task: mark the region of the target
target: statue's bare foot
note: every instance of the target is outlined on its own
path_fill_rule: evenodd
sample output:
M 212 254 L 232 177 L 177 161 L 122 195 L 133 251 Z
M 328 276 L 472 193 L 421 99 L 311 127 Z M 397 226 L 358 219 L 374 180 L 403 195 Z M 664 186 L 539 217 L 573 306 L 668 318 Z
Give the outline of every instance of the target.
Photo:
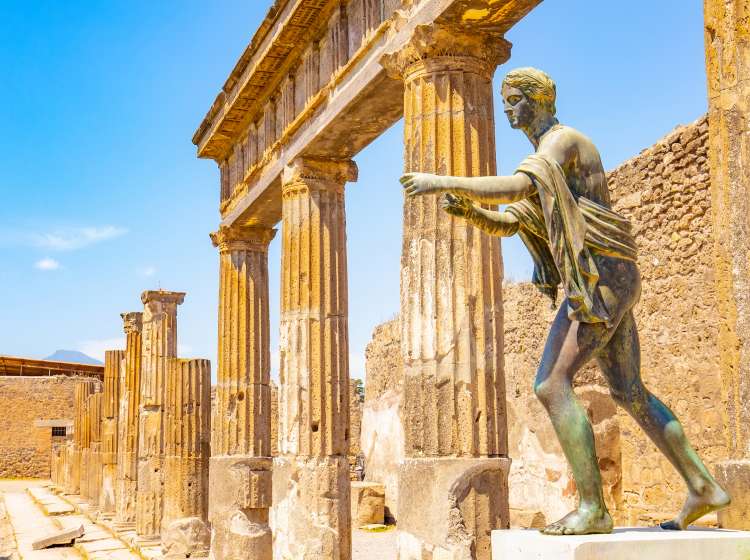
M 597 508 L 595 509 L 578 509 L 571 512 L 560 520 L 545 527 L 541 532 L 548 535 L 577 535 L 611 533 L 613 528 L 613 521 L 608 511 Z
M 705 515 L 723 508 L 729 505 L 731 501 L 730 496 L 715 481 L 711 481 L 700 494 L 691 492 L 680 514 L 674 519 L 660 524 L 661 528 L 667 530 L 686 530 L 691 523 Z

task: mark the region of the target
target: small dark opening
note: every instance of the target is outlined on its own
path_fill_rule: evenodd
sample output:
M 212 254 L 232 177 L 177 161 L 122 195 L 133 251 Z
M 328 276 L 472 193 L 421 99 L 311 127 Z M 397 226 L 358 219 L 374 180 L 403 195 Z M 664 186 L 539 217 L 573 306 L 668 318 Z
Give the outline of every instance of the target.
M 313 432 L 317 432 L 319 428 L 319 424 L 317 421 L 313 421 L 315 422 L 312 422 L 312 430 Z
M 66 432 L 66 428 L 67 427 L 64 426 L 60 427 L 53 427 L 51 428 L 52 432 L 52 434 L 51 432 L 52 437 L 64 437 L 67 435 Z

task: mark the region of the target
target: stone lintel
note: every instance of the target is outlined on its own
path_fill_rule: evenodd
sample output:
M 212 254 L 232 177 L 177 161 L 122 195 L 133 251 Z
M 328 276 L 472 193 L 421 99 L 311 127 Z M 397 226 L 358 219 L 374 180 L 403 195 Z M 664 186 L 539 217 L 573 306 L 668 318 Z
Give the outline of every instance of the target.
M 403 81 L 389 77 L 379 60 L 384 53 L 398 51 L 409 41 L 415 27 L 426 24 L 457 21 L 499 38 L 538 4 L 541 0 L 423 0 L 416 2 L 404 0 L 401 7 L 409 16 L 401 18 L 393 7 L 385 16 L 385 20 L 359 49 L 352 59 L 333 74 L 331 80 L 295 118 L 294 122 L 248 176 L 234 183 L 239 186 L 221 206 L 222 223 L 228 225 L 239 222 L 258 221 L 271 226 L 279 221 L 282 203 L 279 180 L 285 166 L 301 155 L 328 157 L 332 154 L 342 157 L 352 158 L 397 121 L 403 114 Z M 216 144 L 217 150 L 212 156 L 199 147 L 199 154 L 224 163 L 248 129 L 244 123 L 254 119 L 231 120 L 232 131 L 227 134 L 216 132 L 223 127 L 222 120 L 236 100 L 242 99 L 241 110 L 248 113 L 259 111 L 262 105 L 247 104 L 245 98 L 232 95 L 217 101 L 217 111 L 212 111 L 201 131 L 199 145 Z M 288 75 L 280 64 L 280 83 Z M 243 81 L 252 73 L 243 76 Z
M 267 252 L 269 244 L 276 235 L 277 230 L 261 226 L 236 224 L 231 226 L 220 226 L 219 230 L 209 234 L 213 245 L 218 248 L 221 253 L 229 251 L 243 250 L 261 252 Z
M 142 320 L 143 312 L 125 312 L 120 315 L 123 321 L 123 329 L 126 334 L 133 332 L 140 332 L 142 329 Z
M 432 560 L 472 558 L 478 560 L 490 560 L 490 530 L 508 528 L 509 522 L 507 479 L 511 463 L 510 458 L 411 458 L 403 460 L 399 465 L 398 525 L 399 531 L 399 560 Z M 485 530 L 486 534 L 474 535 L 469 532 L 476 527 Z
M 183 303 L 186 293 L 184 292 L 176 292 L 161 290 L 147 290 L 142 293 L 141 300 L 144 304 L 154 301 L 162 303 L 168 303 L 179 305 Z

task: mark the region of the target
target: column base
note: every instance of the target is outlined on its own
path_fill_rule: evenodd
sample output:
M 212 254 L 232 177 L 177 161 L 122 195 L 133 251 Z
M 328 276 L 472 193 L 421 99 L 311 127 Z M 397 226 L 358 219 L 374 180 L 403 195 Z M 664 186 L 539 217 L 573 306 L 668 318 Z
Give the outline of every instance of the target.
M 189 517 L 172 521 L 164 531 L 161 539 L 164 558 L 172 559 L 204 557 L 208 555 L 210 546 L 211 534 L 207 522 L 197 517 Z
M 709 558 L 725 560 L 745 560 L 750 550 L 750 533 L 744 532 L 710 530 L 664 531 L 658 528 L 621 528 L 608 535 L 558 536 L 546 536 L 534 530 L 500 530 L 492 532 L 492 554 L 494 560 L 588 560 L 592 559 L 621 560 L 702 560 Z
M 718 512 L 719 525 L 724 528 L 750 530 L 750 460 L 723 461 L 716 465 L 715 472 L 717 480 L 730 495 L 733 500 L 729 507 Z
M 413 458 L 402 461 L 399 466 L 398 535 L 398 560 L 490 560 L 492 556 L 491 547 L 491 530 L 509 527 L 508 486 L 507 480 L 511 462 L 510 458 Z
M 272 535 L 268 517 L 271 503 L 271 472 L 273 465 L 273 459 L 244 456 L 211 456 L 209 465 L 209 521 L 211 525 L 211 558 L 225 560 L 243 560 L 249 558 L 256 560 L 272 560 Z
M 333 456 L 317 458 L 278 457 L 274 459 L 273 478 L 273 504 L 272 517 L 274 558 L 313 558 L 321 560 L 351 560 L 351 511 L 349 466 L 347 457 Z

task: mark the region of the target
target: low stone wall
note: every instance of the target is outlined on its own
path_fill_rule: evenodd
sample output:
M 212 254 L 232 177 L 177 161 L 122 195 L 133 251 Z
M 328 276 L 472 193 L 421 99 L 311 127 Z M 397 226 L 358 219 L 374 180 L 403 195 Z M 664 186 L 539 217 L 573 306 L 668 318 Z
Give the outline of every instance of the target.
M 64 376 L 42 377 L 22 377 L 0 376 L 0 435 L 0 478 L 50 478 L 51 455 L 53 442 L 52 426 L 71 425 L 67 429 L 68 435 L 72 434 L 75 377 Z M 66 439 L 55 437 L 56 441 Z
M 608 174 L 615 209 L 631 219 L 639 248 L 644 290 L 636 310 L 642 353 L 642 376 L 647 387 L 669 405 L 682 421 L 690 439 L 710 468 L 728 455 L 724 416 L 726 406 L 719 369 L 717 307 L 713 271 L 713 235 L 710 214 L 711 199 L 707 157 L 708 125 L 705 117 L 690 125 L 677 128 L 653 146 Z M 509 455 L 514 459 L 509 481 L 513 525 L 532 526 L 555 520 L 575 505 L 576 488 L 548 417 L 533 393 L 533 381 L 554 312 L 548 301 L 529 283 L 504 285 L 505 370 L 508 406 Z M 608 503 L 619 524 L 647 525 L 671 517 L 681 507 L 686 490 L 678 474 L 626 413 L 614 405 L 603 377 L 592 362 L 576 378 L 576 390 L 592 420 Z M 388 394 L 396 421 L 400 404 L 400 335 L 396 321 L 377 327 L 368 354 L 363 446 L 369 465 L 391 465 L 385 472 L 392 476 L 393 464 L 378 457 L 399 437 L 397 428 L 387 437 L 365 439 L 381 427 Z M 386 474 L 377 472 L 372 479 L 382 482 Z

